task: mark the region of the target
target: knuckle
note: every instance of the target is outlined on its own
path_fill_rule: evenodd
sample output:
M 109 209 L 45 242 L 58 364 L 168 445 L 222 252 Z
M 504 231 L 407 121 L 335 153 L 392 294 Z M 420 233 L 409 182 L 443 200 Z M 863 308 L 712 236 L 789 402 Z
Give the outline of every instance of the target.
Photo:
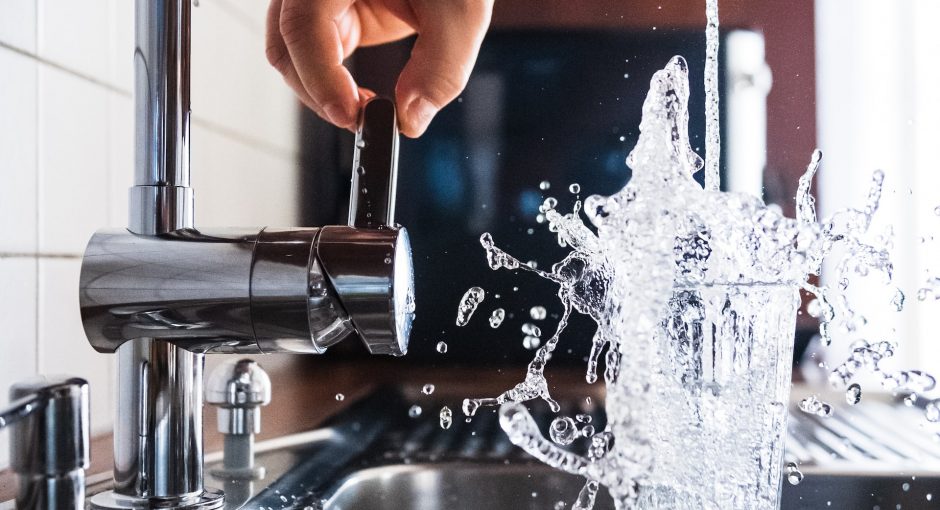
M 286 44 L 290 44 L 299 39 L 301 33 L 309 29 L 312 22 L 312 16 L 308 9 L 301 6 L 298 6 L 296 2 L 285 2 L 280 15 L 278 28 Z
M 425 85 L 428 97 L 437 107 L 441 108 L 454 99 L 462 92 L 468 80 L 469 76 L 462 68 L 453 68 L 452 72 L 436 71 L 431 72 Z
M 290 60 L 289 53 L 286 48 L 286 47 L 281 44 L 275 43 L 271 43 L 266 46 L 265 51 L 265 55 L 269 64 L 277 70 L 283 73 Z

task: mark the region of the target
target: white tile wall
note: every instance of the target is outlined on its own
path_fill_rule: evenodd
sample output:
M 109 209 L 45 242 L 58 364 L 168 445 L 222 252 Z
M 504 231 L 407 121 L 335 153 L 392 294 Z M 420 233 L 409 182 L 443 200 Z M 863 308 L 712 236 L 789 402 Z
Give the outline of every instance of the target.
M 37 245 L 36 227 L 37 223 L 37 71 L 38 65 L 34 60 L 5 48 L 0 47 L 0 137 L 0 173 L 4 181 L 0 188 L 0 206 L 3 212 L 0 216 L 0 232 L 9 233 L 0 237 L 0 252 L 35 252 Z
M 6 234 L 0 238 L 0 405 L 5 404 L 8 386 L 35 373 L 69 373 L 86 377 L 91 384 L 93 430 L 108 430 L 112 419 L 114 358 L 94 352 L 83 336 L 77 305 L 77 286 L 81 253 L 90 234 L 101 226 L 125 226 L 127 214 L 127 190 L 133 180 L 133 0 L 0 0 L 0 230 Z M 297 104 L 275 71 L 266 66 L 263 33 L 266 0 L 201 0 L 193 15 L 192 105 L 193 109 L 192 148 L 193 184 L 197 193 L 197 225 L 289 225 L 297 222 Z M 7 434 L 0 431 L 0 470 L 8 464 Z

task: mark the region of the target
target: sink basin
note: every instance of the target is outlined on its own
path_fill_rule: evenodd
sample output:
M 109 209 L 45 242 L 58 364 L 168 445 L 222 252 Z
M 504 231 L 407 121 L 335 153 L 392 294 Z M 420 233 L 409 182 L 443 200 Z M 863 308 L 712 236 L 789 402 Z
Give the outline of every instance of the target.
M 543 510 L 550 509 L 559 501 L 564 501 L 567 509 L 584 484 L 584 479 L 532 464 L 511 465 L 486 463 L 443 463 L 439 464 L 395 465 L 365 469 L 347 477 L 338 484 L 332 493 L 326 494 L 325 510 L 353 509 L 390 510 L 470 510 L 484 508 L 490 509 Z M 614 509 L 605 493 L 595 507 L 596 510 Z
M 394 392 L 384 392 L 362 400 L 310 437 L 286 438 L 258 444 L 257 462 L 268 470 L 267 478 L 244 490 L 244 504 L 229 500 L 226 508 L 349 510 L 480 510 L 553 509 L 560 500 L 569 510 L 586 480 L 545 467 L 511 444 L 499 427 L 495 409 L 480 410 L 470 423 L 458 418 L 448 430 L 441 429 L 433 412 L 412 420 L 406 411 L 411 403 Z M 782 484 L 782 509 L 911 510 L 940 508 L 940 445 L 915 426 L 903 428 L 912 409 L 887 409 L 887 404 L 871 403 L 864 409 L 844 410 L 826 421 L 800 413 L 791 414 L 786 459 L 800 464 L 805 477 L 799 485 Z M 578 408 L 563 402 L 566 413 L 583 412 L 593 415 L 594 424 L 602 428 L 606 420 L 602 408 Z M 595 506 L 597 510 L 613 509 L 613 502 L 602 487 Z M 533 416 L 545 429 L 553 414 L 533 405 Z M 223 487 L 230 496 L 240 486 L 228 482 Z
M 582 478 L 561 473 L 537 464 L 444 463 L 438 464 L 394 465 L 364 469 L 347 476 L 325 495 L 324 510 L 343 510 L 365 508 L 372 510 L 480 510 L 540 510 L 551 509 L 561 500 L 568 510 L 584 483 Z M 796 486 L 784 484 L 782 510 L 811 509 L 897 509 L 921 509 L 936 508 L 940 505 L 933 495 L 940 497 L 940 480 L 936 477 L 921 477 L 901 482 L 900 477 L 813 475 Z M 602 487 L 594 510 L 613 510 L 613 503 Z

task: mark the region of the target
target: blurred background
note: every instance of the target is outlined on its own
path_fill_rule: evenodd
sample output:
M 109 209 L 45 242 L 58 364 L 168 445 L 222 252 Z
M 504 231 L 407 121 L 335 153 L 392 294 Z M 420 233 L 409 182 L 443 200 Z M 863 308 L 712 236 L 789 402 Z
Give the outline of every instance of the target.
M 442 111 L 423 138 L 401 141 L 398 221 L 410 229 L 415 252 L 418 310 L 409 356 L 381 365 L 391 379 L 432 367 L 487 378 L 511 369 L 514 378 L 533 353 L 522 345 L 521 327 L 533 305 L 546 306 L 549 316 L 537 325 L 550 332 L 559 309 L 553 286 L 528 275 L 490 272 L 477 239 L 486 230 L 510 253 L 546 268 L 565 254 L 536 216 L 544 196 L 555 196 L 566 210 L 576 198 L 568 186 L 578 182 L 581 196 L 616 192 L 631 176 L 623 161 L 636 140 L 641 106 L 652 73 L 678 53 L 688 59 L 692 83 L 692 146 L 703 156 L 704 1 L 696 0 L 618 1 L 500 0 L 466 93 Z M 933 335 L 934 296 L 918 301 L 916 291 L 937 274 L 940 183 L 933 147 L 940 138 L 940 102 L 934 92 L 940 73 L 930 63 L 940 51 L 940 36 L 931 24 L 940 17 L 940 5 L 930 0 L 862 1 L 819 0 L 721 0 L 722 177 L 725 189 L 755 193 L 792 215 L 797 181 L 817 146 L 826 154 L 816 183 L 821 216 L 864 201 L 873 170 L 886 170 L 886 191 L 875 230 L 893 225 L 897 281 L 908 297 L 903 312 L 892 311 L 890 291 L 859 285 L 854 297 L 878 335 L 893 336 L 902 342 L 897 367 L 940 371 L 940 349 Z M 101 226 L 124 226 L 133 160 L 133 2 L 126 0 L 0 0 L 0 259 L 0 389 L 35 373 L 75 373 L 91 381 L 95 431 L 108 431 L 112 417 L 114 357 L 96 354 L 84 339 L 78 314 L 77 287 L 81 253 L 90 234 Z M 327 125 L 300 107 L 264 56 L 264 0 L 199 0 L 192 26 L 192 160 L 197 226 L 321 225 L 345 218 L 353 136 Z M 411 39 L 354 53 L 348 65 L 362 85 L 389 94 L 412 43 Z M 270 355 L 261 361 L 273 372 L 289 366 L 318 373 L 340 360 L 356 360 L 328 392 L 350 391 L 368 369 L 363 349 L 350 344 L 323 357 L 300 360 Z M 844 359 L 847 338 L 822 351 L 811 343 L 817 324 L 803 313 L 797 328 L 799 378 L 825 375 L 818 361 Z M 552 362 L 580 373 L 593 330 L 589 321 L 577 319 Z M 484 286 L 489 296 L 468 328 L 454 327 L 455 307 L 466 288 Z M 484 317 L 499 305 L 509 314 L 501 329 L 491 330 Z M 0 468 L 6 465 L 7 438 L 0 436 Z M 450 346 L 445 356 L 434 348 L 442 340 Z

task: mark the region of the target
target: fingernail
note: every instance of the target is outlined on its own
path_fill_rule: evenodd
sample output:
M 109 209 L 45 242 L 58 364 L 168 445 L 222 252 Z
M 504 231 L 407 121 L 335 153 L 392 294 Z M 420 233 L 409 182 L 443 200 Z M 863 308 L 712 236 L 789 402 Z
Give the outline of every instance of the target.
M 414 136 L 420 136 L 427 128 L 431 121 L 438 111 L 438 108 L 426 98 L 419 96 L 409 104 L 407 112 L 411 120 L 411 123 L 416 132 Z
M 351 123 L 350 119 L 344 108 L 339 103 L 329 103 L 323 106 L 323 110 L 330 122 L 340 127 L 346 127 Z

